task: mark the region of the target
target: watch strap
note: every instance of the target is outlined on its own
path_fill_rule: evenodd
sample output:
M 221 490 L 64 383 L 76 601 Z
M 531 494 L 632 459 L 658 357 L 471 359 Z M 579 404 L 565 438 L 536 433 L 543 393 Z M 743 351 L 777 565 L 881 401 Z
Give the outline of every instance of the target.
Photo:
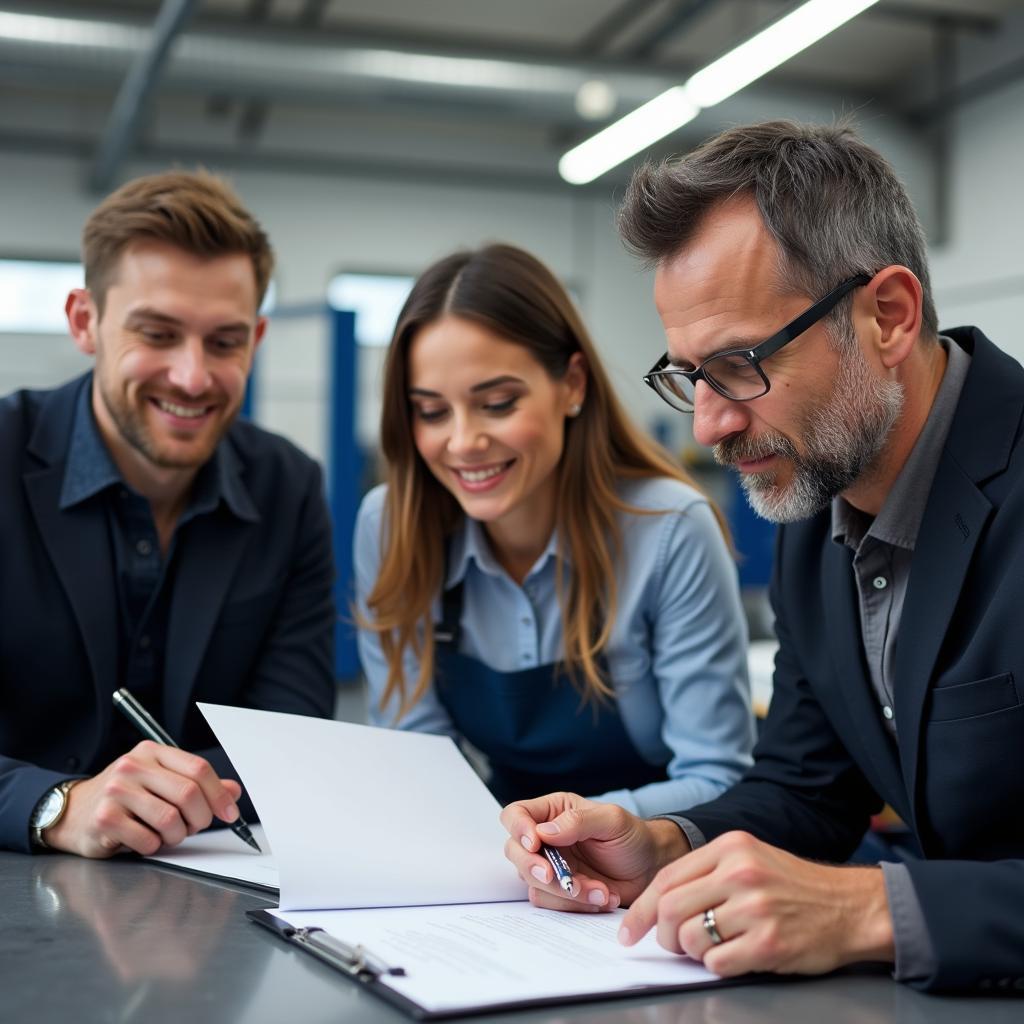
M 63 797 L 63 801 L 59 812 L 55 818 L 43 827 L 32 826 L 32 839 L 39 848 L 49 849 L 44 834 L 45 830 L 54 827 L 63 817 L 68 807 L 68 793 L 82 778 L 64 780 L 47 791 L 40 800 L 40 805 L 53 792 L 60 791 Z

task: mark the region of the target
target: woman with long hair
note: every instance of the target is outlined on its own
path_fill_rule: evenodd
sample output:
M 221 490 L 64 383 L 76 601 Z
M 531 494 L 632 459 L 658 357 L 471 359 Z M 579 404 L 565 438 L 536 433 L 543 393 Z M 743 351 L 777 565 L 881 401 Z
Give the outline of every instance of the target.
M 706 801 L 733 783 L 748 764 L 753 735 L 746 670 L 746 630 L 724 524 L 684 471 L 628 421 L 568 294 L 549 270 L 531 255 L 509 245 L 493 245 L 444 257 L 421 274 L 400 314 L 385 366 L 381 436 L 387 482 L 366 495 L 359 512 L 355 537 L 359 644 L 375 724 L 453 735 L 485 756 L 491 789 L 502 803 L 563 789 L 615 802 L 636 813 L 653 814 Z

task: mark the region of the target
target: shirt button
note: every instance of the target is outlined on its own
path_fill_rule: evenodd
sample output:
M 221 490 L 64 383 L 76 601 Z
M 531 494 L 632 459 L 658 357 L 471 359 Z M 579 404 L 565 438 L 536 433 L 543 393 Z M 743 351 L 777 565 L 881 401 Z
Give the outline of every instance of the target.
M 149 648 L 151 640 L 149 635 L 142 635 L 139 639 L 139 647 L 144 650 Z
M 80 763 L 79 758 L 72 756 L 67 758 L 65 764 L 65 770 L 74 772 L 78 770 Z
M 145 539 L 141 539 L 136 544 L 136 549 L 139 555 L 148 556 L 152 551 L 152 545 L 150 541 Z
M 876 590 L 883 590 L 887 587 L 888 583 L 887 579 L 882 576 L 877 576 L 873 579 L 872 584 Z
M 892 707 L 888 705 L 884 705 L 882 709 L 882 713 L 884 718 L 888 720 L 893 720 L 894 714 Z

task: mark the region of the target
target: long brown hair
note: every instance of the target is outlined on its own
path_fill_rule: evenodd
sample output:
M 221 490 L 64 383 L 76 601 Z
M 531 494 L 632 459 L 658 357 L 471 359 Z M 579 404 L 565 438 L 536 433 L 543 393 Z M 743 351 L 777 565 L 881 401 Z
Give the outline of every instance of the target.
M 407 358 L 413 337 L 424 327 L 449 314 L 480 324 L 507 340 L 526 347 L 555 381 L 564 377 L 573 353 L 583 353 L 587 377 L 586 398 L 579 416 L 566 421 L 564 450 L 558 469 L 556 509 L 558 598 L 562 615 L 564 648 L 562 662 L 587 699 L 603 699 L 613 692 L 600 673 L 599 658 L 609 640 L 616 608 L 615 564 L 620 545 L 616 511 L 637 511 L 620 499 L 616 490 L 621 479 L 671 477 L 695 486 L 689 476 L 631 422 L 613 392 L 593 344 L 568 295 L 551 271 L 531 255 L 513 246 L 494 244 L 475 251 L 460 251 L 433 264 L 419 277 L 399 316 L 385 365 L 381 436 L 388 485 L 383 518 L 380 571 L 366 602 L 372 618 L 359 624 L 378 633 L 389 671 L 381 709 L 398 693 L 400 717 L 426 693 L 432 679 L 435 650 L 430 605 L 442 587 L 447 539 L 465 518 L 459 504 L 428 469 L 414 446 Z M 419 675 L 412 693 L 408 693 L 402 671 L 403 653 L 410 647 L 419 660 Z M 571 568 L 568 585 L 563 584 L 566 554 Z

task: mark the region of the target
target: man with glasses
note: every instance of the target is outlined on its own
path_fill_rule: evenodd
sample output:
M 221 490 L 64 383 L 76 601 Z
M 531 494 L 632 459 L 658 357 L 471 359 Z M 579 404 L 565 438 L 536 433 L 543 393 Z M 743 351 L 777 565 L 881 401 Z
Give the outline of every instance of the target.
M 727 131 L 679 162 L 641 169 L 633 179 L 619 221 L 626 243 L 656 267 L 655 296 L 669 348 L 644 379 L 670 406 L 693 417 L 694 437 L 737 473 L 756 512 L 783 525 L 778 535 L 772 593 L 778 639 L 773 700 L 751 771 L 717 800 L 652 822 L 563 793 L 509 806 L 502 816 L 511 835 L 506 849 L 538 905 L 571 909 L 630 905 L 619 939 L 630 945 L 654 927 L 660 943 L 728 976 L 754 971 L 821 973 L 858 960 L 894 963 L 896 979 L 929 989 L 1024 990 L 1024 757 L 1024 442 L 1024 370 L 973 327 L 938 333 L 922 232 L 908 197 L 886 161 L 844 125 L 828 128 L 777 122 Z M 884 802 L 893 806 L 911 829 L 918 855 L 879 867 L 842 866 Z M 538 853 L 541 839 L 563 848 L 574 869 L 577 895 L 565 898 Z

